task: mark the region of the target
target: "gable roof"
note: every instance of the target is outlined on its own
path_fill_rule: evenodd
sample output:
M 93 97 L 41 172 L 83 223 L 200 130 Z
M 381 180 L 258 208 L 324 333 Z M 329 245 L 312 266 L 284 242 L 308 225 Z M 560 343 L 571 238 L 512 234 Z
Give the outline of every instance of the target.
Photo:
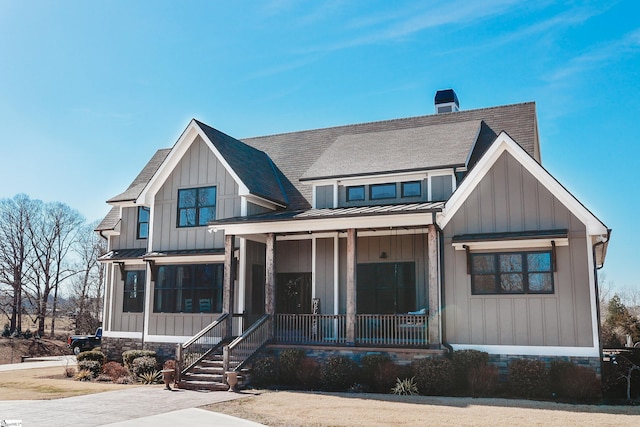
M 172 149 L 159 149 L 153 156 L 143 169 L 129 186 L 126 191 L 108 200 L 107 203 L 115 203 L 120 202 L 135 201 L 143 190 L 144 188 L 166 158 L 171 150 Z
M 337 137 L 312 166 L 302 175 L 301 180 L 319 179 L 422 170 L 454 166 L 466 166 L 472 148 L 481 130 L 481 120 L 474 120 L 465 122 L 441 124 L 394 130 L 342 135 Z
M 242 141 L 266 153 L 281 170 L 288 179 L 285 184 L 285 190 L 288 194 L 291 209 L 309 209 L 312 198 L 312 186 L 300 181 L 313 173 L 312 167 L 338 138 L 364 134 L 375 134 L 381 132 L 389 132 L 385 135 L 392 141 L 398 136 L 402 136 L 403 130 L 451 124 L 457 124 L 483 120 L 478 137 L 470 157 L 469 166 L 473 165 L 494 140 L 501 131 L 507 131 L 535 160 L 540 161 L 538 134 L 534 102 L 525 103 L 448 113 L 334 127 L 243 139 Z

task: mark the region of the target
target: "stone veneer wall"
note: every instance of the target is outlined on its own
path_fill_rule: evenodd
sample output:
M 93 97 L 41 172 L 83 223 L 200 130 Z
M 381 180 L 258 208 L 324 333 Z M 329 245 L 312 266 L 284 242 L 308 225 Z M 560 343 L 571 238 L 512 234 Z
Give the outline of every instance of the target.
M 583 357 L 549 356 L 510 355 L 502 355 L 490 354 L 489 359 L 490 363 L 497 366 L 500 372 L 501 377 L 506 378 L 508 377 L 508 367 L 510 362 L 517 359 L 521 359 L 540 360 L 544 362 L 548 368 L 553 360 L 569 361 L 579 366 L 583 366 L 594 370 L 597 376 L 601 377 L 601 362 L 599 358 L 595 357 Z
M 172 343 L 167 343 L 145 342 L 143 347 L 141 339 L 127 338 L 102 337 L 101 350 L 106 356 L 108 360 L 115 360 L 122 361 L 122 352 L 130 350 L 150 350 L 156 352 L 158 360 L 163 361 L 169 359 L 174 359 L 176 355 L 176 344 Z

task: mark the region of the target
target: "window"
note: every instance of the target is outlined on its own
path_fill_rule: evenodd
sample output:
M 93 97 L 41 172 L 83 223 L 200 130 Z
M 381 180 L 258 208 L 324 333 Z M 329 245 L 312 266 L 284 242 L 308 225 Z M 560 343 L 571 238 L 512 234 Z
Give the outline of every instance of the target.
M 552 251 L 539 252 L 481 253 L 470 255 L 471 267 L 471 278 L 472 294 L 522 294 L 537 293 L 541 294 L 554 292 L 552 261 Z
M 149 222 L 150 210 L 148 207 L 140 206 L 138 209 L 137 235 L 137 239 L 144 239 L 148 238 L 149 228 Z
M 154 312 L 177 313 L 181 312 L 188 313 L 222 313 L 222 300 L 224 268 L 223 264 L 193 264 L 191 265 L 165 265 L 159 266 L 156 276 L 154 299 Z
M 361 201 L 365 200 L 365 193 L 364 186 L 352 186 L 346 188 L 347 193 L 346 196 L 346 200 L 349 201 Z
M 143 312 L 145 287 L 145 270 L 136 270 L 134 271 L 126 271 L 124 287 L 123 304 L 123 312 L 136 312 L 138 313 Z
M 407 313 L 416 309 L 415 262 L 401 262 L 399 263 L 370 263 L 357 265 L 357 312 L 365 314 L 396 314 Z
M 404 197 L 421 197 L 421 181 L 414 181 L 412 182 L 403 182 L 401 185 L 401 195 L 404 199 Z
M 379 199 L 383 199 L 396 198 L 396 186 L 395 182 L 390 184 L 376 184 L 370 186 L 370 199 L 372 200 Z
M 209 222 L 215 220 L 216 212 L 216 187 L 202 187 L 196 188 L 178 190 L 178 227 L 188 227 L 205 226 Z

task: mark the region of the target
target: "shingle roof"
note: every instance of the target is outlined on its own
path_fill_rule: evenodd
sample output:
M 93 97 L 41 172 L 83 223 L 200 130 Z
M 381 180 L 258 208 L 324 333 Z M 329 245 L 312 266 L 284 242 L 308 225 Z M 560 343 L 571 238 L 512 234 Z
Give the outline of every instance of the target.
M 285 190 L 288 194 L 291 209 L 309 209 L 312 198 L 312 186 L 299 181 L 305 174 L 337 139 L 348 135 L 371 134 L 385 131 L 392 142 L 395 138 L 394 131 L 482 120 L 480 131 L 469 165 L 471 167 L 501 131 L 505 131 L 539 162 L 540 158 L 534 102 L 525 103 L 449 113 L 350 125 L 282 134 L 242 139 L 247 144 L 267 153 L 288 179 L 285 184 Z
M 104 231 L 113 230 L 117 224 L 120 219 L 119 215 L 121 210 L 117 207 L 112 207 L 105 217 L 103 219 L 95 229 L 94 231 Z
M 171 150 L 172 149 L 159 149 L 135 179 L 126 191 L 108 200 L 107 203 L 130 201 L 136 200 L 146 185 L 151 179 Z
M 403 129 L 365 133 L 341 135 L 325 151 L 318 159 L 302 176 L 301 180 L 366 175 L 393 172 L 422 170 L 446 166 L 460 166 L 466 164 L 471 150 L 480 132 L 481 120 L 475 120 L 467 122 L 440 124 Z
M 241 180 L 248 188 L 250 193 L 287 206 L 288 201 L 281 182 L 284 177 L 274 164 L 266 153 L 229 136 L 205 124 L 195 120 L 200 127 Z

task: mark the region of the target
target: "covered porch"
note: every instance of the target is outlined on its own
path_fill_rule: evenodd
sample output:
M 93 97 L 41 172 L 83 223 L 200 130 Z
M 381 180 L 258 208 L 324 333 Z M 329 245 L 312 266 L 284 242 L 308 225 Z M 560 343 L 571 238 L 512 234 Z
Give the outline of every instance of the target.
M 209 225 L 211 232 L 225 232 L 225 261 L 224 298 L 225 312 L 244 313 L 249 330 L 254 320 L 268 314 L 268 334 L 272 343 L 323 346 L 435 349 L 441 348 L 440 319 L 440 235 L 434 221 L 436 213 L 441 211 L 443 203 L 417 203 L 411 204 L 357 208 L 316 209 L 302 212 L 280 212 L 218 221 Z

